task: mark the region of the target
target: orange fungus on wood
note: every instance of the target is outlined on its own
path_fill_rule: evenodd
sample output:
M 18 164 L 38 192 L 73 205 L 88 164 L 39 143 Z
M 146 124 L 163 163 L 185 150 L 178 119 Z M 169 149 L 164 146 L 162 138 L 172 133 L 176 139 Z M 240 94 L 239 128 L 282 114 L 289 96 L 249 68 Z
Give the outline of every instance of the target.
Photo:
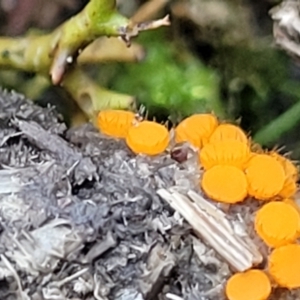
M 287 198 L 291 197 L 296 193 L 297 189 L 298 171 L 298 169 L 296 165 L 290 160 L 286 157 L 277 153 L 276 151 L 271 151 L 269 154 L 270 156 L 275 158 L 282 166 L 284 169 L 286 177 L 282 190 L 279 192 L 279 196 L 283 198 Z
M 294 196 L 297 191 L 297 185 L 295 181 L 295 180 L 290 177 L 287 177 L 284 183 L 282 190 L 279 192 L 279 196 L 283 198 L 288 198 Z
M 247 194 L 247 181 L 245 175 L 243 171 L 233 166 L 219 165 L 215 166 L 204 172 L 201 183 L 202 188 L 207 195 L 213 200 L 226 203 L 236 203 L 244 200 Z
M 162 125 L 155 122 L 149 121 L 143 121 L 131 127 L 128 131 L 127 137 L 126 138 L 126 142 L 129 148 L 134 152 L 138 154 L 156 155 L 161 153 L 165 151 L 169 144 L 169 133 L 166 127 Z
M 133 112 L 121 110 L 103 110 L 98 114 L 97 119 L 97 125 L 98 127 L 102 133 L 116 138 L 125 138 L 129 129 L 133 124 L 135 119 L 135 115 Z
M 210 136 L 217 126 L 218 124 L 217 118 L 212 114 L 195 114 L 185 119 L 179 123 L 175 130 L 175 141 L 178 143 L 184 142 L 188 142 L 195 147 L 200 148 L 205 144 L 206 144 Z
M 270 247 L 277 247 L 293 242 L 297 239 L 298 235 L 298 231 L 300 227 L 300 216 L 298 211 L 291 205 L 287 203 L 283 202 L 274 202 L 276 201 L 265 204 L 256 214 L 255 219 L 255 229 L 257 233 L 266 244 Z
M 286 199 L 281 200 L 285 203 L 292 205 L 298 212 L 300 215 L 300 207 L 295 200 L 290 198 L 286 198 Z
M 279 286 L 284 287 L 290 289 L 300 288 L 300 245 L 296 244 L 290 244 L 277 248 L 273 250 L 269 257 L 269 273 L 273 278 Z
M 281 164 L 274 158 L 268 155 L 264 154 L 257 154 L 252 156 L 247 165 L 245 171 L 249 186 L 249 195 L 250 195 L 258 199 L 265 200 L 269 199 L 277 195 L 282 189 L 284 185 L 285 179 L 285 173 L 283 168 Z
M 248 139 L 246 135 L 242 129 L 235 125 L 231 124 L 220 124 L 215 130 L 210 137 L 209 142 L 210 143 L 229 140 L 238 141 L 245 143 L 248 143 Z
M 228 281 L 226 285 L 226 295 L 229 300 L 264 300 L 268 299 L 271 293 L 271 284 L 269 279 L 267 275 L 263 271 L 255 269 L 254 269 L 241 273 L 237 273 L 232 276 Z
M 202 149 L 199 155 L 201 164 L 206 170 L 216 165 L 220 165 L 221 164 L 226 165 L 230 165 L 235 166 L 242 169 L 246 162 L 248 161 L 250 153 L 250 149 L 248 145 L 244 143 L 237 141 L 232 141 L 223 141 L 205 145 Z
M 298 168 L 291 160 L 284 156 L 277 153 L 278 152 L 272 151 L 268 154 L 273 157 L 278 161 L 280 162 L 284 169 L 287 177 L 290 177 L 295 181 L 299 180 L 298 179 L 298 175 L 299 171 Z

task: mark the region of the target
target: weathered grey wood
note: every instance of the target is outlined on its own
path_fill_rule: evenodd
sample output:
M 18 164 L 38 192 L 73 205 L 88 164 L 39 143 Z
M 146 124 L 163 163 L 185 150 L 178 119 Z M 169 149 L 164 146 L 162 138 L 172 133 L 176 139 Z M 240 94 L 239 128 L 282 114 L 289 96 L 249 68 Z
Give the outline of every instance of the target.
M 152 299 L 167 300 L 195 300 L 224 299 L 223 287 L 226 280 L 232 272 L 225 260 L 221 258 L 213 248 L 195 235 L 192 226 L 158 194 L 158 190 L 169 190 L 175 186 L 183 193 L 193 190 L 199 193 L 200 172 L 196 157 L 190 150 L 188 160 L 180 164 L 167 154 L 156 157 L 135 156 L 129 151 L 124 142 L 104 137 L 90 124 L 68 130 L 52 108 L 40 108 L 19 94 L 0 91 L 0 300 L 29 299 L 35 300 L 50 299 L 62 300 L 69 299 L 148 300 Z M 227 213 L 230 220 L 240 213 L 246 225 L 251 227 L 250 219 L 254 209 L 250 201 L 246 208 L 235 208 Z M 285 299 L 299 299 L 299 294 L 288 293 Z

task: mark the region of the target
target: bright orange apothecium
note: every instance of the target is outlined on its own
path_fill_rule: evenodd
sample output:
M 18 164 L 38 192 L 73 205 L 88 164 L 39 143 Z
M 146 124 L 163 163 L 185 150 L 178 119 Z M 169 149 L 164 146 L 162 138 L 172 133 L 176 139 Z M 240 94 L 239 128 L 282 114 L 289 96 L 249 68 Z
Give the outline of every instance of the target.
M 129 128 L 134 124 L 136 115 L 133 112 L 120 110 L 103 110 L 98 114 L 97 119 L 97 125 L 100 130 L 103 134 L 117 138 L 125 138 L 127 135 Z
M 195 114 L 185 119 L 180 123 L 178 125 L 175 130 L 175 141 L 178 143 L 184 142 L 188 142 L 195 147 L 199 148 L 199 149 L 203 147 L 208 141 L 213 131 L 217 128 L 218 122 L 217 118 L 212 114 Z
M 155 155 L 159 154 L 165 151 L 169 144 L 169 133 L 166 127 L 162 125 L 152 121 L 143 121 L 136 124 L 129 129 L 126 138 L 126 142 L 129 148 L 134 152 L 138 154 Z

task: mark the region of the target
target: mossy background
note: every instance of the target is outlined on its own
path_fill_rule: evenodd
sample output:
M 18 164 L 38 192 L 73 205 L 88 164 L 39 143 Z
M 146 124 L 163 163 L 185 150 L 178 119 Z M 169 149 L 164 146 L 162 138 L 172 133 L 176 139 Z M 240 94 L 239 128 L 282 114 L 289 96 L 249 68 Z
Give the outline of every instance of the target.
M 144 62 L 140 64 L 118 64 L 105 66 L 103 72 L 99 73 L 100 81 L 106 84 L 112 89 L 138 96 L 138 103 L 145 105 L 149 112 L 149 115 L 163 120 L 167 118 L 174 122 L 195 112 L 200 112 L 212 110 L 221 117 L 224 116 L 223 108 L 220 102 L 220 78 L 218 72 L 208 67 L 198 59 L 183 49 L 179 52 L 175 45 L 171 43 L 167 36 L 168 29 L 161 29 L 151 32 L 146 32 L 138 38 L 138 42 L 147 48 L 147 56 Z M 106 69 L 110 69 L 110 76 L 104 76 Z
M 171 124 L 175 124 L 186 116 L 198 112 L 214 111 L 220 118 L 238 122 L 246 131 L 251 133 L 255 140 L 268 147 L 285 146 L 285 151 L 292 151 L 295 159 L 300 159 L 300 92 L 300 72 L 295 62 L 284 53 L 273 46 L 272 21 L 268 14 L 268 10 L 280 2 L 271 0 L 257 1 L 227 0 L 177 0 L 168 2 L 162 10 L 158 11 L 155 17 L 161 17 L 167 13 L 171 14 L 172 26 L 141 34 L 135 41 L 144 46 L 147 55 L 144 60 L 138 63 L 110 63 L 85 67 L 86 71 L 101 84 L 110 89 L 136 96 L 138 105 L 143 104 L 148 111 L 150 119 L 154 117 L 159 121 L 169 120 Z M 3 70 L 0 74 L 0 85 L 24 93 L 45 105 L 50 102 L 56 104 L 69 123 L 77 116 L 76 107 L 65 91 L 59 88 L 50 87 L 33 75 Z M 31 17 L 22 28 L 14 31 L 11 14 L 1 11 L 2 20 L 1 31 L 3 35 L 11 35 L 22 34 L 31 28 L 52 29 L 64 20 L 81 9 L 87 1 L 71 0 L 57 2 L 56 11 L 52 9 L 53 21 L 45 25 L 42 21 L 43 15 Z M 118 4 L 121 11 L 129 17 L 146 1 L 138 0 L 119 0 Z M 23 0 L 23 4 L 33 2 L 38 0 Z M 22 16 L 22 5 L 16 13 Z

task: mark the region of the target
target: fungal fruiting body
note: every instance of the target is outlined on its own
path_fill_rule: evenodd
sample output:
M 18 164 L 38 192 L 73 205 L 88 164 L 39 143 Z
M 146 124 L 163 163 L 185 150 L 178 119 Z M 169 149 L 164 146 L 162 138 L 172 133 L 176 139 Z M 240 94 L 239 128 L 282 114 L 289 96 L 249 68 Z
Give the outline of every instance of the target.
M 300 227 L 300 215 L 298 211 L 291 205 L 285 202 L 279 201 L 274 201 L 266 204 L 261 208 L 257 212 L 255 218 L 255 229 L 257 233 L 266 244 L 270 247 L 277 247 L 292 243 L 298 238 L 298 234 Z
M 286 178 L 284 182 L 283 187 L 279 193 L 278 195 L 282 198 L 288 198 L 293 196 L 297 191 L 297 184 L 295 180 L 290 177 L 286 177 Z
M 290 289 L 300 288 L 300 245 L 296 244 L 289 244 L 284 246 L 274 249 L 270 255 L 268 260 L 268 264 L 269 273 L 274 280 L 280 287 L 284 287 Z
M 249 161 L 245 170 L 245 173 L 248 181 L 249 187 L 249 195 L 257 199 L 262 200 L 267 200 L 275 196 L 282 190 L 285 180 L 285 173 L 283 168 L 281 164 L 274 158 L 266 154 L 255 154 Z
M 133 112 L 121 110 L 103 110 L 98 114 L 97 119 L 97 125 L 100 130 L 103 134 L 117 138 L 125 138 L 127 135 L 129 129 L 134 123 L 135 119 L 135 115 Z
M 166 127 L 162 125 L 155 122 L 149 121 L 143 121 L 136 124 L 129 129 L 126 137 L 126 142 L 128 146 L 133 152 L 138 154 L 155 155 L 159 154 L 165 151 L 169 144 L 169 133 Z
M 288 158 L 281 155 L 274 151 L 272 151 L 268 154 L 273 157 L 279 162 L 280 162 L 284 169 L 287 177 L 291 177 L 294 181 L 298 180 L 298 169 L 295 164 L 293 164 L 291 160 L 288 159 Z
M 285 173 L 285 181 L 282 189 L 279 193 L 279 196 L 283 198 L 288 198 L 292 196 L 296 193 L 297 189 L 297 185 L 296 183 L 298 179 L 298 169 L 290 160 L 274 151 L 272 151 L 268 154 L 273 157 L 281 164 L 284 169 Z
M 226 290 L 225 288 L 226 295 L 229 300 L 267 300 L 271 293 L 271 283 L 267 275 L 263 271 L 255 269 L 254 269 L 241 273 L 237 273 L 232 276 L 228 281 L 226 285 Z
M 286 198 L 282 200 L 283 202 L 293 206 L 297 211 L 300 215 L 300 208 L 299 206 L 294 199 L 288 198 Z M 300 233 L 300 228 L 299 231 Z
M 236 203 L 244 200 L 247 195 L 247 182 L 246 177 L 242 170 L 234 166 L 226 165 L 218 165 L 211 168 L 204 173 L 201 181 L 202 187 L 204 191 L 210 198 L 220 202 L 229 203 Z
M 289 289 L 300 288 L 300 245 L 297 244 L 297 240 L 300 235 L 300 209 L 293 198 L 297 190 L 298 168 L 287 158 L 274 151 L 266 152 L 258 145 L 251 143 L 246 134 L 238 126 L 224 123 L 219 125 L 216 117 L 211 114 L 197 114 L 183 120 L 175 129 L 175 139 L 177 143 L 187 142 L 198 149 L 199 153 L 200 168 L 204 170 L 200 182 L 200 186 L 203 192 L 212 200 L 233 205 L 241 202 L 248 197 L 258 200 L 262 207 L 256 211 L 254 218 L 254 227 L 257 234 L 268 247 L 273 249 L 268 259 L 268 273 L 278 286 L 284 287 Z M 113 137 L 124 138 L 127 145 L 135 154 L 156 155 L 165 151 L 170 143 L 169 132 L 165 126 L 151 121 L 136 121 L 134 113 L 121 111 L 106 111 L 98 115 L 98 126 L 102 132 Z M 267 300 L 271 292 L 271 286 L 269 278 L 262 270 L 251 269 L 242 273 L 236 273 L 227 282 L 225 291 L 228 300 Z M 179 163 L 187 159 L 187 153 L 177 153 L 175 151 L 170 154 L 176 156 Z
M 228 124 L 224 123 L 226 124 L 221 124 L 216 128 L 212 134 L 209 139 L 209 143 L 211 143 L 223 141 L 229 141 L 229 140 L 233 141 L 237 141 L 248 144 L 248 139 L 246 135 L 242 129 L 235 125 L 231 124 Z
M 227 141 L 222 141 L 208 144 L 204 146 L 201 150 L 199 155 L 200 161 L 202 167 L 207 170 L 212 167 L 218 165 L 228 165 L 235 166 L 242 169 L 249 158 L 250 152 L 249 146 L 242 142 L 238 141 L 226 140 Z
M 188 142 L 196 148 L 200 148 L 207 143 L 210 136 L 217 126 L 218 122 L 217 118 L 211 114 L 195 114 L 185 119 L 180 123 L 178 125 L 175 130 L 175 139 L 176 143 Z

